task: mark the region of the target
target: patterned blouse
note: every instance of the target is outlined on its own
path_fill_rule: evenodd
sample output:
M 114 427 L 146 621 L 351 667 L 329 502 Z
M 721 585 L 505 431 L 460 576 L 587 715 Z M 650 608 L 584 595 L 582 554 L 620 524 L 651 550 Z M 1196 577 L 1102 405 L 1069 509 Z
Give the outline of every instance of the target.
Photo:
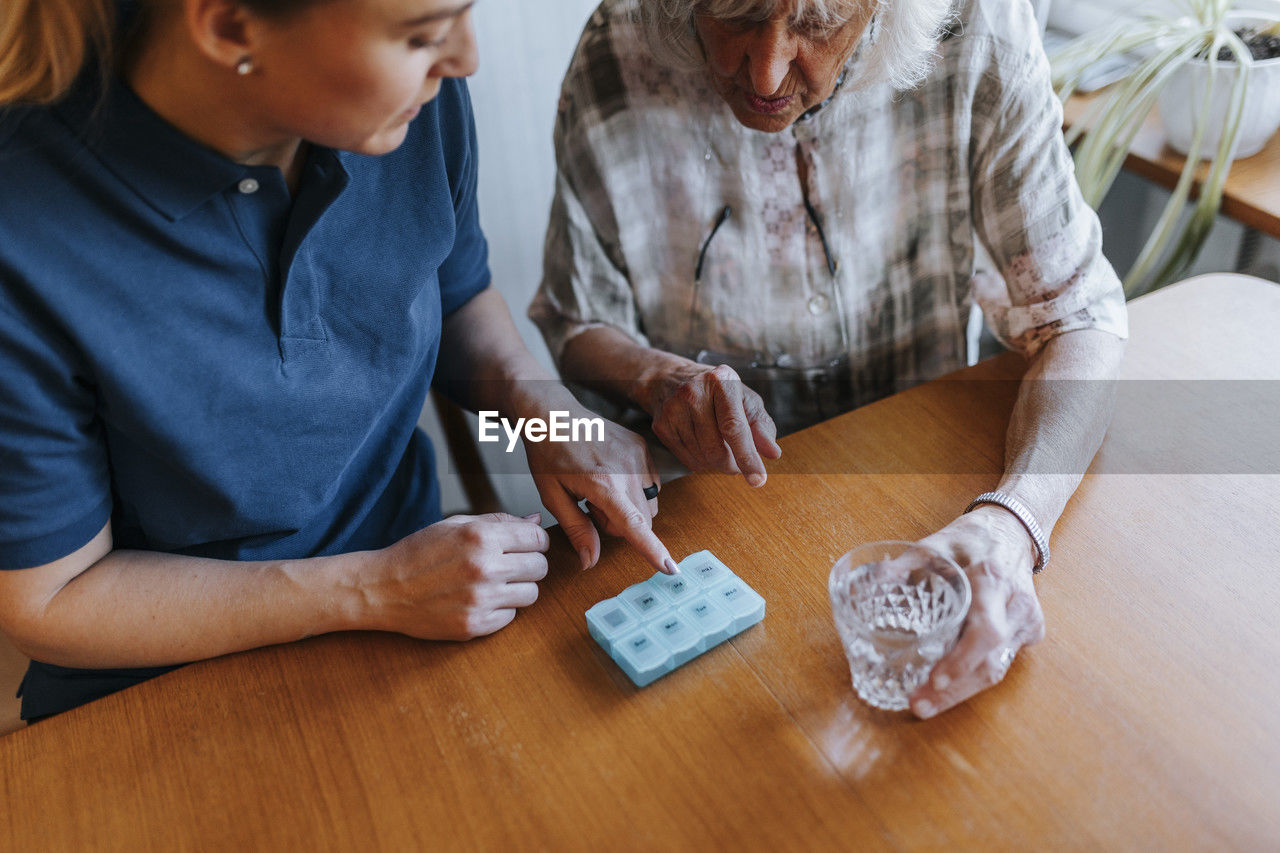
M 730 363 L 762 395 L 783 434 L 968 364 L 967 324 L 975 300 L 1000 341 L 1030 357 L 1055 334 L 1088 327 L 1128 336 L 1122 285 L 1101 252 L 1100 225 L 1080 196 L 1061 132 L 1061 112 L 1028 3 L 1005 0 L 963 0 L 930 76 L 913 91 L 895 94 L 886 85 L 855 91 L 839 88 L 826 103 L 779 134 L 743 128 L 701 73 L 679 73 L 653 61 L 634 15 L 639 0 L 605 0 L 589 20 L 564 81 L 555 135 L 558 175 L 545 249 L 544 276 L 529 312 L 558 362 L 569 338 L 604 323 L 645 344 L 709 363 Z M 1001 274 L 974 275 L 979 240 Z M 855 63 L 877 33 L 873 25 L 850 61 Z

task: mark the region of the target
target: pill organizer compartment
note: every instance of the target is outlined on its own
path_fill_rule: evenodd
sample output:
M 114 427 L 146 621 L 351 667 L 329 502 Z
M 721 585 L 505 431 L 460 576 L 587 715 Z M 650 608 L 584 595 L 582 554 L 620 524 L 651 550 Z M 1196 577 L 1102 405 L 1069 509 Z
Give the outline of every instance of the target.
M 656 574 L 591 607 L 585 614 L 590 634 L 640 688 L 762 620 L 765 614 L 765 600 L 707 550 L 692 554 L 680 563 L 680 575 Z

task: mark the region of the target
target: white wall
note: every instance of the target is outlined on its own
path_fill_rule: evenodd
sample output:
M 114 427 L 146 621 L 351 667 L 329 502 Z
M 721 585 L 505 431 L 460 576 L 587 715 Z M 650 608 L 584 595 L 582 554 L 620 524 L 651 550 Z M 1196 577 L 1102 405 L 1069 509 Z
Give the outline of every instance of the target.
M 586 20 L 600 0 L 560 0 L 533 3 L 520 0 L 480 0 L 474 10 L 481 59 L 480 69 L 471 82 L 480 146 L 480 178 L 479 197 L 482 223 L 490 242 L 494 282 L 508 299 L 520 330 L 535 352 L 550 364 L 540 336 L 523 314 L 540 278 L 543 239 L 554 182 L 554 164 L 551 137 L 562 77 Z
M 1135 2 L 1122 3 L 1115 0 L 1032 0 L 1036 4 L 1048 4 L 1048 24 L 1057 29 L 1073 34 L 1085 32 L 1122 17 L 1135 18 L 1145 14 L 1174 15 L 1186 14 L 1184 0 L 1139 0 Z M 1236 0 L 1231 5 L 1232 9 L 1280 13 L 1280 0 Z
M 561 80 L 585 22 L 600 0 L 555 0 L 534 3 L 521 0 L 480 0 L 473 9 L 480 55 L 480 69 L 470 82 L 480 147 L 479 214 L 490 245 L 493 282 L 506 298 L 522 337 L 537 356 L 550 366 L 551 362 L 536 327 L 525 318 L 525 310 L 540 279 L 543 238 L 554 184 L 554 164 L 551 136 Z M 531 478 L 524 471 L 523 457 L 517 463 L 494 445 L 483 445 L 496 487 L 508 510 L 522 515 L 541 509 Z M 422 420 L 436 445 L 446 512 L 466 506 L 455 477 L 451 476 L 444 443 L 429 412 Z

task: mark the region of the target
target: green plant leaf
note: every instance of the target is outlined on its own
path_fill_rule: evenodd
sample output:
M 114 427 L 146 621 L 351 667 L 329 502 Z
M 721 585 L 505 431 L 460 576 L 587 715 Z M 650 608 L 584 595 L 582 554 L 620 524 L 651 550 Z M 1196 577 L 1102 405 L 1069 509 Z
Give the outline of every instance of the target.
M 1143 57 L 1126 77 L 1104 90 L 1065 136 L 1072 147 L 1077 179 L 1086 202 L 1095 207 L 1105 198 L 1159 94 L 1175 72 L 1200 55 L 1207 55 L 1210 81 L 1202 99 L 1200 116 L 1207 116 L 1215 81 L 1221 75 L 1219 51 L 1226 46 L 1239 70 L 1232 85 L 1224 132 L 1211 160 L 1192 214 L 1183 221 L 1204 147 L 1205 125 L 1196 126 L 1187 160 L 1167 204 L 1125 280 L 1126 295 L 1133 296 L 1171 281 L 1194 263 L 1216 219 L 1242 122 L 1252 60 L 1246 46 L 1225 22 L 1232 0 L 1169 0 L 1176 10 L 1118 22 L 1075 39 L 1051 58 L 1055 88 L 1064 102 L 1073 94 L 1088 66 L 1102 59 L 1128 52 Z
M 1243 120 L 1245 100 L 1253 63 L 1248 49 L 1232 31 L 1225 29 L 1220 33 L 1221 42 L 1227 46 L 1235 58 L 1238 68 L 1232 87 L 1224 131 L 1201 188 L 1199 199 L 1190 219 L 1178 237 L 1166 262 L 1152 275 L 1144 281 L 1147 270 L 1137 263 L 1126 278 L 1126 288 L 1140 292 L 1164 286 L 1183 274 L 1194 262 L 1211 232 L 1221 205 L 1222 195 L 1237 145 L 1239 130 Z M 1216 40 L 1210 62 L 1211 73 L 1221 63 L 1216 58 L 1219 44 Z M 1187 161 L 1193 168 L 1198 166 L 1198 160 Z

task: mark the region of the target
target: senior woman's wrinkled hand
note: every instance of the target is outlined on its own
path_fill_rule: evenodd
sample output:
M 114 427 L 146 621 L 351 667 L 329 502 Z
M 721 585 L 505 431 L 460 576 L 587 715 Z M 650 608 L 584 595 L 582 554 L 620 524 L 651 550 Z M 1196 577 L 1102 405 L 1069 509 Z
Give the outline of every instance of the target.
M 950 557 L 965 570 L 972 587 L 972 605 L 955 647 L 936 664 L 928 680 L 910 698 L 912 710 L 921 718 L 931 717 L 1002 681 L 1020 647 L 1041 641 L 1045 634 L 1044 616 L 1031 579 L 1035 553 L 1030 537 L 1013 515 L 999 507 L 983 506 L 956 519 L 940 531 L 920 541 Z
M 645 402 L 644 407 L 652 417 L 654 434 L 690 471 L 713 471 L 730 474 L 742 474 L 751 486 L 762 486 L 767 477 L 763 458 L 778 459 L 782 452 L 776 442 L 777 430 L 759 395 L 744 384 L 733 369 L 726 365 L 712 367 L 683 359 L 681 364 L 666 371 Z

